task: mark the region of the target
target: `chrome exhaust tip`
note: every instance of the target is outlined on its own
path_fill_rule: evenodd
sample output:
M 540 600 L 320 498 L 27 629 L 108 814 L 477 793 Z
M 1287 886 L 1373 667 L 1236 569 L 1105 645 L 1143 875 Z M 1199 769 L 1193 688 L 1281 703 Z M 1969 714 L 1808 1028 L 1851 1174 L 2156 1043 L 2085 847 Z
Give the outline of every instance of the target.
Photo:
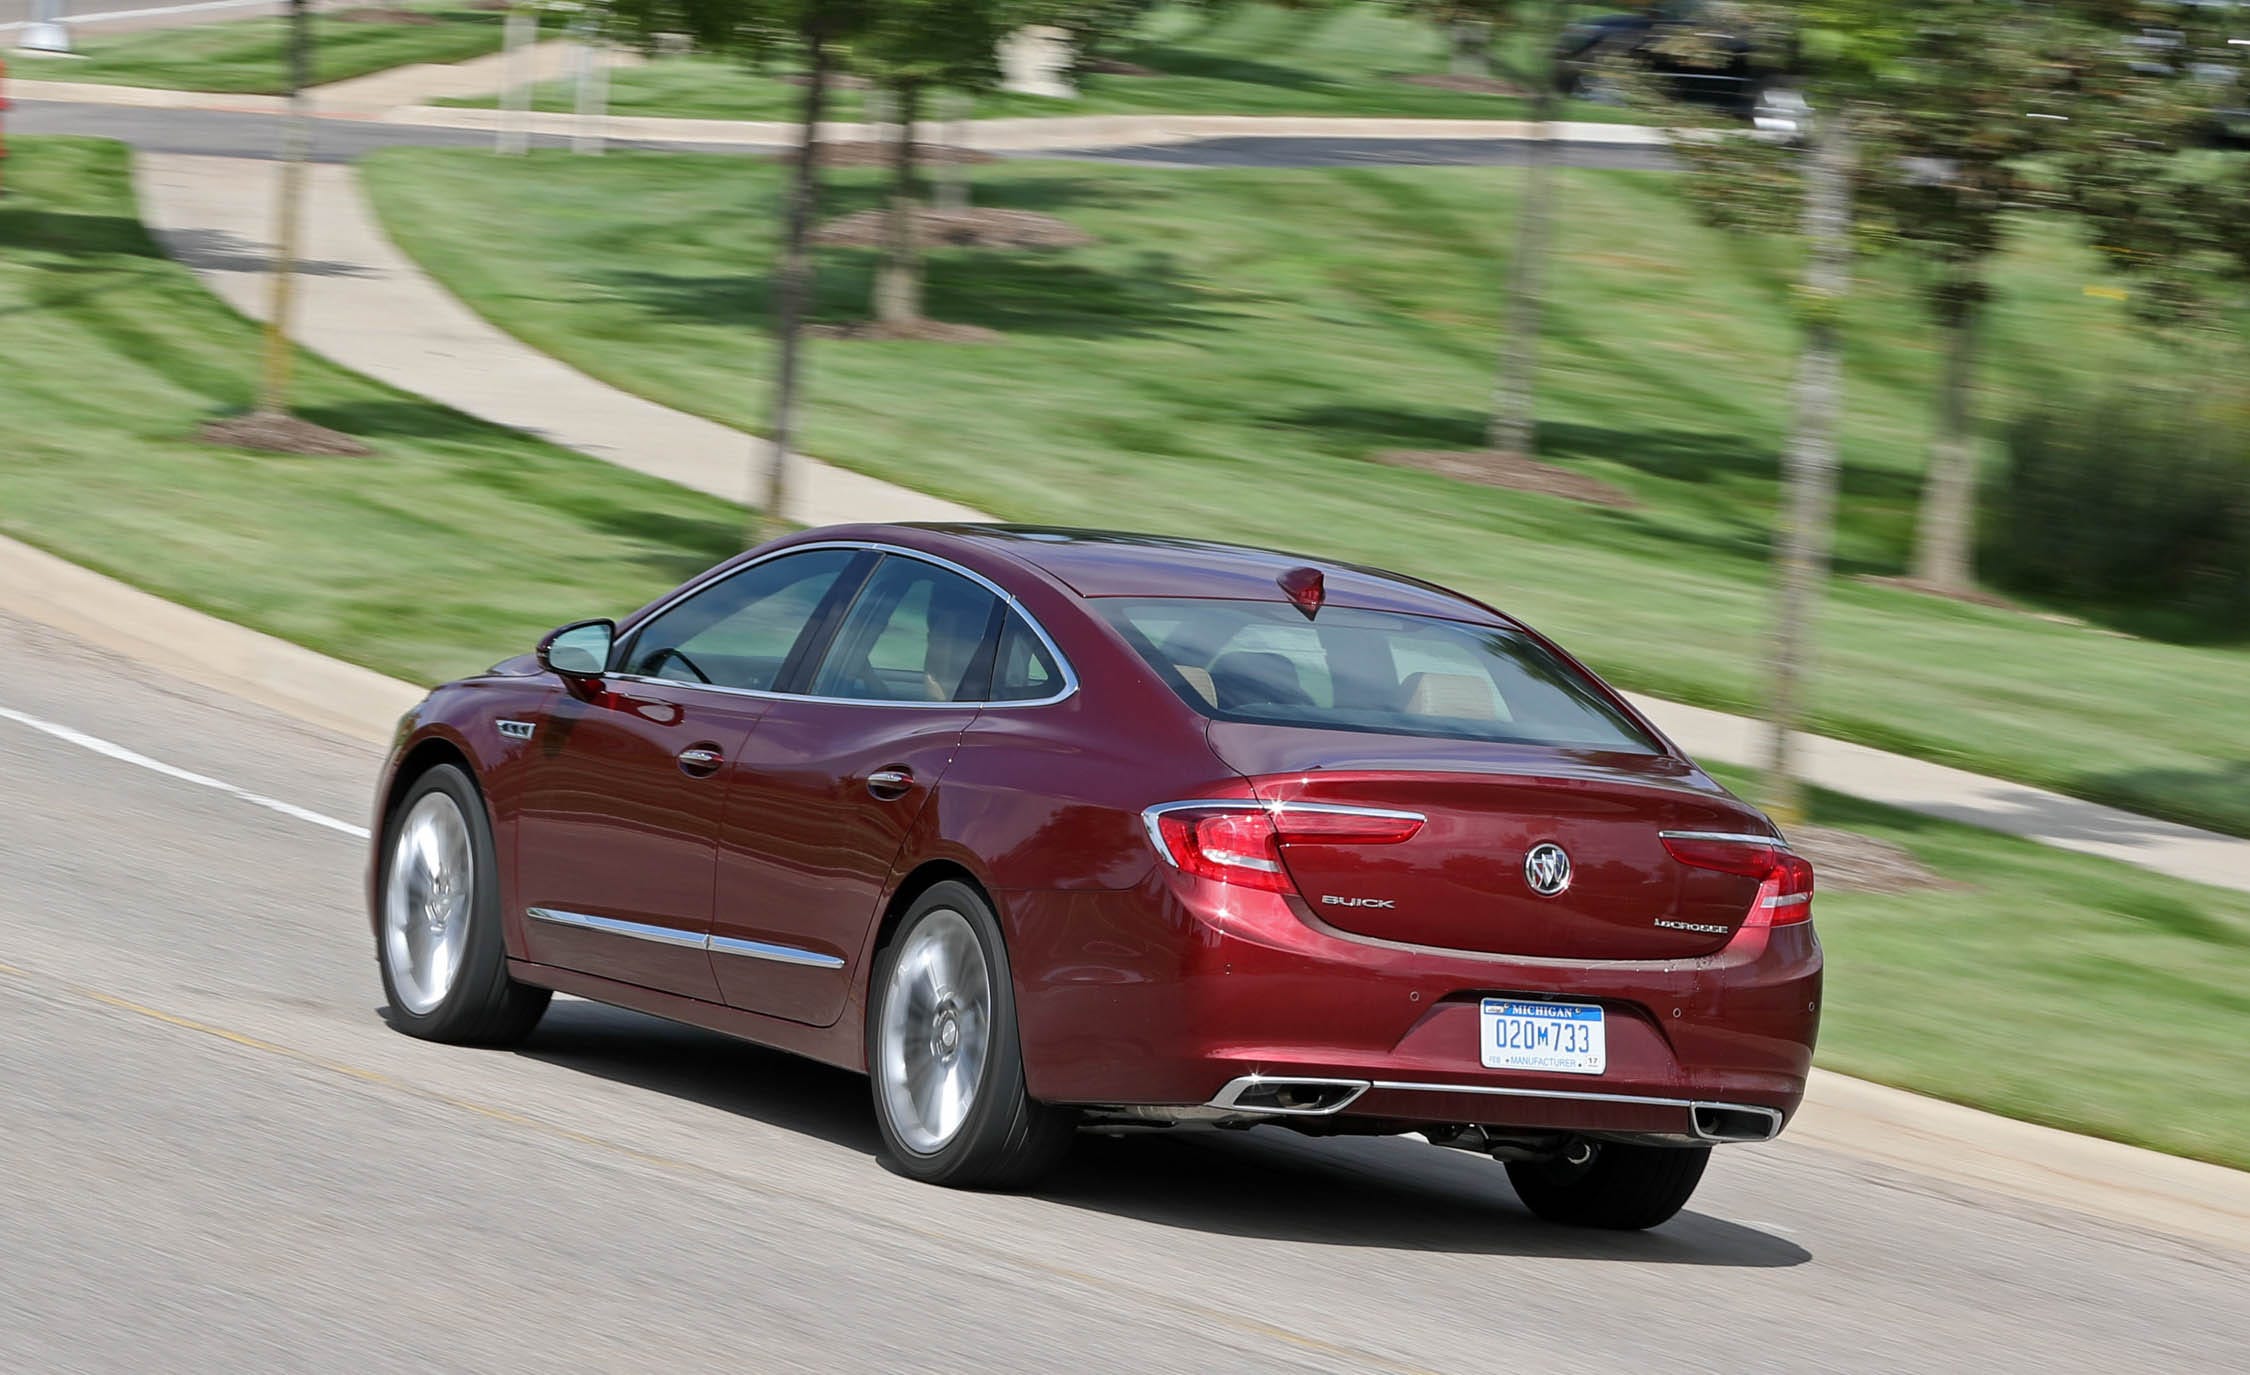
M 1774 1139 L 1781 1131 L 1784 1117 L 1778 1110 L 1756 1106 L 1710 1103 L 1693 1103 L 1691 1107 L 1691 1121 L 1695 1135 L 1701 1140 L 1718 1143 L 1762 1142 Z
M 1361 1080 L 1277 1077 L 1250 1075 L 1231 1080 L 1208 1102 L 1208 1107 L 1239 1113 L 1284 1116 L 1326 1116 L 1339 1112 L 1373 1087 L 1369 1081 Z

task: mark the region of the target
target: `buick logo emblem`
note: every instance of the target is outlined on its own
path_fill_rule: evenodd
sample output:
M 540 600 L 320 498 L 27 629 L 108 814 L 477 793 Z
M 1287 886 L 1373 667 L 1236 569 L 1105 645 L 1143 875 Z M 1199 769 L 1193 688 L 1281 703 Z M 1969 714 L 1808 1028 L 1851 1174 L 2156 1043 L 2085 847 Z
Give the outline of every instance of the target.
M 1534 846 L 1525 856 L 1524 873 L 1529 887 L 1537 894 L 1550 897 L 1562 893 L 1571 883 L 1572 867 L 1568 854 L 1557 844 L 1546 842 Z

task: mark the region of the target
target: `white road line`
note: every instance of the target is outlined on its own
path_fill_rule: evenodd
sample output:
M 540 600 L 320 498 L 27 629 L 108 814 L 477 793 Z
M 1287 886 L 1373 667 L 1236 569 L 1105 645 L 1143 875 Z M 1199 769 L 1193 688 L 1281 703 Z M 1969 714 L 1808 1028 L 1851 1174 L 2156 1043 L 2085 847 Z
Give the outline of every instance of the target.
M 72 25 L 254 6 L 272 4 L 275 0 L 199 0 L 199 2 L 132 10 L 111 11 L 77 15 L 65 14 L 59 17 L 63 22 Z M 0 24 L 0 31 L 18 30 L 29 26 L 33 21 L 26 20 Z
M 283 815 L 361 839 L 369 839 L 369 829 L 156 760 L 109 741 L 1 706 L 0 717 L 95 753 L 140 767 L 177 780 L 218 791 L 240 800 Z

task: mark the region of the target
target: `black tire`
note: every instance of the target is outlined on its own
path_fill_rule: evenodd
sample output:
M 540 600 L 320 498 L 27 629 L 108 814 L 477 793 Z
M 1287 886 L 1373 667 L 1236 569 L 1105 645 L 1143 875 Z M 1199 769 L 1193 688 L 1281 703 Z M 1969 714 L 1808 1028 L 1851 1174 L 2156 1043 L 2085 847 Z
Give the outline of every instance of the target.
M 1559 1224 L 1611 1230 L 1644 1230 L 1672 1219 L 1690 1200 L 1708 1164 L 1711 1148 L 1606 1143 L 1598 1145 L 1593 1160 L 1579 1166 L 1563 1161 L 1510 1162 L 1507 1167 L 1509 1178 L 1522 1201 L 1537 1217 Z
M 518 1042 L 533 1029 L 550 1003 L 551 991 L 516 982 L 508 975 L 493 841 L 485 804 L 467 773 L 456 765 L 435 766 L 415 779 L 385 820 L 376 872 L 377 957 L 392 1027 L 415 1037 L 444 1043 L 500 1046 Z M 386 925 L 394 856 L 404 821 L 434 793 L 451 800 L 465 826 L 472 865 L 466 932 L 457 968 L 440 1000 L 418 1012 L 402 994 Z
M 1032 1185 L 1059 1164 L 1068 1151 L 1075 1131 L 1076 1113 L 1032 1100 L 1026 1090 L 1012 982 L 1003 935 L 989 904 L 968 884 L 948 880 L 933 886 L 915 901 L 875 961 L 867 1002 L 867 1058 L 874 1111 L 890 1164 L 901 1173 L 924 1182 L 960 1188 L 1015 1189 Z M 909 996 L 892 986 L 895 968 L 919 928 L 949 912 L 963 918 L 980 951 L 988 977 L 990 1007 L 985 1058 L 965 1116 L 944 1143 L 923 1151 L 913 1146 L 885 1081 L 884 1022 L 891 1000 Z

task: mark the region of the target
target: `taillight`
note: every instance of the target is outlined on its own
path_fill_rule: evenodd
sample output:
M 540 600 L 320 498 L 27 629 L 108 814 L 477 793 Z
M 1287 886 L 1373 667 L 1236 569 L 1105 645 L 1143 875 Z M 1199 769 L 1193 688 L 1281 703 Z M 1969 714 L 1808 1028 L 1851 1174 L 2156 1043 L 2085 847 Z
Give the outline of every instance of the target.
M 1779 841 L 1768 837 L 1691 832 L 1666 832 L 1660 839 L 1673 858 L 1687 866 L 1759 879 L 1759 892 L 1744 922 L 1744 928 L 1792 925 L 1810 920 L 1814 881 L 1813 867 Z
M 1143 814 L 1161 854 L 1182 871 L 1213 880 L 1271 892 L 1294 891 L 1281 859 L 1283 844 L 1397 844 L 1414 836 L 1425 822 L 1419 814 L 1310 804 L 1268 806 L 1252 801 L 1215 801 L 1158 806 Z

